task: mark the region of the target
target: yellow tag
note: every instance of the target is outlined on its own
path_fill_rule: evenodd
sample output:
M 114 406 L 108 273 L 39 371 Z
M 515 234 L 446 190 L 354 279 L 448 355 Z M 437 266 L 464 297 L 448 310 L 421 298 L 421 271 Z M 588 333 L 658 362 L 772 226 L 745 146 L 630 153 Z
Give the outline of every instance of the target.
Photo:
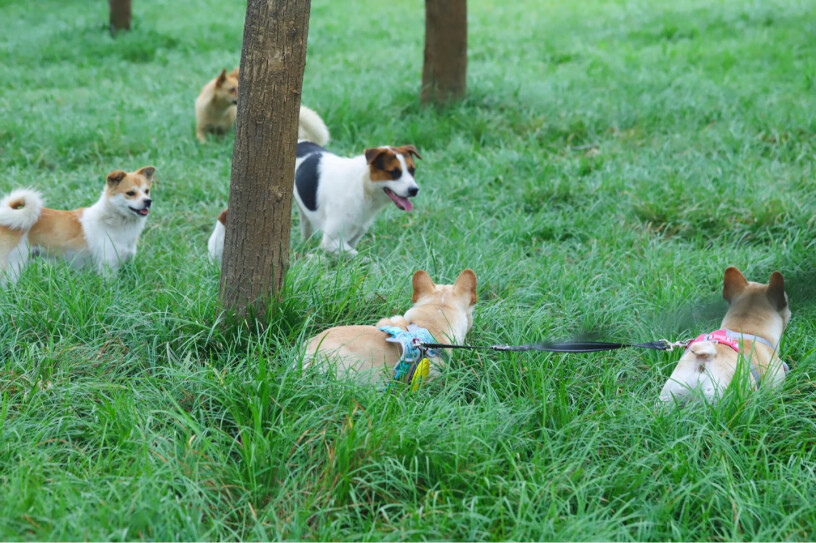
M 428 377 L 430 368 L 430 362 L 428 358 L 423 358 L 417 365 L 417 367 L 412 377 L 411 384 L 411 391 L 417 391 L 421 383 L 424 378 Z

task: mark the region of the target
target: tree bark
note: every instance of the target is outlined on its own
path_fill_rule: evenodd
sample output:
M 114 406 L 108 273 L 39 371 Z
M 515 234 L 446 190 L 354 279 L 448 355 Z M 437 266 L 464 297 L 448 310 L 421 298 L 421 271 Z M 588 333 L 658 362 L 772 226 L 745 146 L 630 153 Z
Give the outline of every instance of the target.
M 131 5 L 131 0 L 109 0 L 110 16 L 110 33 L 115 36 L 119 31 L 126 30 L 130 30 L 132 14 Z
M 248 0 L 240 68 L 239 94 L 227 219 L 220 285 L 220 304 L 229 313 L 242 318 L 252 314 L 263 317 L 272 300 L 281 290 L 289 259 L 291 212 L 298 123 L 307 42 L 310 0 Z
M 426 0 L 426 28 L 421 97 L 421 103 L 439 103 L 463 98 L 466 88 L 467 56 L 467 0 Z

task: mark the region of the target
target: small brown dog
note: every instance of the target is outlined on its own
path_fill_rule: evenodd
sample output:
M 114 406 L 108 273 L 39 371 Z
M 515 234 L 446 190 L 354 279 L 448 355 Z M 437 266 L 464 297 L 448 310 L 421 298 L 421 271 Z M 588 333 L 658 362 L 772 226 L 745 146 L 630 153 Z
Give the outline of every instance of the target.
M 223 133 L 231 130 L 235 122 L 237 111 L 239 67 L 228 74 L 225 69 L 214 79 L 204 85 L 195 103 L 196 123 L 196 138 L 203 143 L 206 139 L 205 133 Z
M 236 67 L 232 72 L 228 73 L 224 70 L 214 79 L 207 83 L 202 89 L 195 103 L 196 123 L 196 137 L 202 143 L 206 142 L 206 133 L 224 133 L 232 129 L 235 123 L 237 112 L 239 81 L 239 68 Z M 326 145 L 331 138 L 328 129 L 318 114 L 306 106 L 301 105 L 299 116 L 298 139 L 312 142 L 322 146 Z
M 750 368 L 754 384 L 775 387 L 784 382 L 786 367 L 777 354 L 778 344 L 791 316 L 782 276 L 778 271 L 771 274 L 768 284 L 749 282 L 736 267 L 728 267 L 724 274 L 723 297 L 728 302 L 728 309 L 719 330 L 702 335 L 692 340 L 660 394 L 660 399 L 666 402 L 683 399 L 694 390 L 701 390 L 707 400 L 715 400 L 720 397 L 731 382 L 736 372 L 738 359 L 741 355 Z
M 335 361 L 338 376 L 354 376 L 364 382 L 377 383 L 393 379 L 395 368 L 401 359 L 401 348 L 399 344 L 388 340 L 390 336 L 379 328 L 386 327 L 407 330 L 412 325 L 427 331 L 437 342 L 462 343 L 473 324 L 473 311 L 477 298 L 477 279 L 472 269 L 465 269 L 460 274 L 453 285 L 436 285 L 424 270 L 416 271 L 412 278 L 413 294 L 412 301 L 414 305 L 404 315 L 382 319 L 374 326 L 355 325 L 334 327 L 317 334 L 306 342 L 305 366 L 324 360 Z M 433 357 L 431 361 L 429 378 L 433 378 L 445 365 L 443 357 Z

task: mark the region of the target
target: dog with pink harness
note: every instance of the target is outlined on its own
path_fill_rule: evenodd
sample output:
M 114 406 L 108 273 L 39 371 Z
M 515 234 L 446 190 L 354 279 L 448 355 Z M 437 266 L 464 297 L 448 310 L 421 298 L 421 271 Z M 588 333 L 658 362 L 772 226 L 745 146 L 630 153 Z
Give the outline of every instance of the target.
M 728 267 L 724 276 L 723 296 L 728 304 L 728 309 L 719 329 L 699 336 L 689 342 L 684 353 L 659 395 L 663 402 L 684 401 L 695 391 L 701 392 L 707 400 L 716 401 L 730 384 L 736 372 L 741 357 L 749 370 L 754 386 L 779 386 L 784 380 L 788 367 L 778 356 L 778 348 L 781 337 L 791 317 L 783 276 L 777 271 L 771 275 L 768 284 L 749 282 L 736 267 Z

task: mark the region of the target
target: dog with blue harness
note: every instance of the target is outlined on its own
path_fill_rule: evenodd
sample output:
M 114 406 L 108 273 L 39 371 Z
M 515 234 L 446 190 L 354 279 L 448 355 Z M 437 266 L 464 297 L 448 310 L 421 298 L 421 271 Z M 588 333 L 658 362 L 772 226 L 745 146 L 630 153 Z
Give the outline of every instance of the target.
M 412 277 L 413 305 L 404 315 L 381 319 L 375 326 L 359 325 L 336 326 L 323 331 L 306 341 L 305 367 L 318 365 L 322 368 L 334 369 L 339 377 L 351 377 L 357 380 L 374 384 L 398 381 L 407 384 L 416 389 L 422 379 L 433 379 L 447 365 L 447 353 L 442 350 L 427 350 L 419 344 L 438 341 L 462 343 L 473 324 L 473 312 L 477 298 L 475 273 L 469 268 L 460 273 L 455 282 L 449 285 L 436 285 L 425 271 L 419 270 Z

